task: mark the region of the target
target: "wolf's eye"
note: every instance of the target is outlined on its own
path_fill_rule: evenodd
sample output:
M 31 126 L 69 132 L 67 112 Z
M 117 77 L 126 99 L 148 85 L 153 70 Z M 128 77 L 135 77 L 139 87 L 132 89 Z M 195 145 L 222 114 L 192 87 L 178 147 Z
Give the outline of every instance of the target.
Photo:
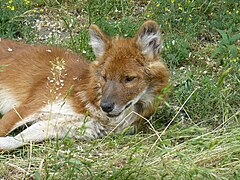
M 137 78 L 134 76 L 126 76 L 124 82 L 127 83 L 131 82 L 135 79 Z

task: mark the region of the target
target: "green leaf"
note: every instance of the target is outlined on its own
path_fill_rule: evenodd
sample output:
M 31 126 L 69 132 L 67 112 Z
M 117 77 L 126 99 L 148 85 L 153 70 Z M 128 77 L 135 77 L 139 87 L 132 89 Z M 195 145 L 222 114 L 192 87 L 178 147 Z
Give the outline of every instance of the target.
M 230 43 L 230 41 L 227 33 L 226 32 L 226 31 L 218 29 L 217 30 L 220 34 L 222 37 L 221 44 L 225 45 L 229 45 Z
M 35 178 L 36 180 L 40 180 L 41 178 L 40 173 L 41 172 L 37 171 L 35 173 Z
M 222 48 L 221 47 L 217 47 L 212 54 L 211 57 L 212 58 L 216 57 L 222 50 Z
M 217 86 L 220 87 L 223 83 L 227 75 L 228 75 L 232 68 L 228 68 L 227 70 L 222 73 L 218 80 Z
M 237 34 L 236 34 L 230 37 L 230 42 L 231 44 L 240 39 L 240 33 L 239 33 Z
M 235 58 L 237 57 L 238 53 L 238 51 L 237 46 L 233 45 L 230 45 L 232 46 L 228 46 L 230 47 L 228 48 L 232 57 Z

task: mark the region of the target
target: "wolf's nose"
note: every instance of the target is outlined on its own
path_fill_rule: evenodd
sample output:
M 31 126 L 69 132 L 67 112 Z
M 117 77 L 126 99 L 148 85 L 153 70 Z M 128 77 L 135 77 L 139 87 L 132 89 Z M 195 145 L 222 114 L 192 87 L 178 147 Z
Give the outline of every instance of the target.
M 100 107 L 101 105 L 102 110 L 107 113 L 111 112 L 114 108 L 114 105 L 116 105 L 112 102 L 101 102 Z

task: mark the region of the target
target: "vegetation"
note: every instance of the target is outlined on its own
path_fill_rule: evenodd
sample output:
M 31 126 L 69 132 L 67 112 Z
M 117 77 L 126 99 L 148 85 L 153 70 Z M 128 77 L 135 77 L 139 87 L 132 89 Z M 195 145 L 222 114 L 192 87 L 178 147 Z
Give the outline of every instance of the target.
M 110 135 L 104 138 L 88 142 L 83 142 L 68 138 L 59 141 L 51 140 L 17 149 L 11 152 L 0 152 L 0 179 L 114 179 L 240 179 L 240 120 L 239 116 L 240 102 L 239 84 L 240 80 L 240 3 L 236 0 L 213 0 L 209 1 L 201 0 L 172 0 L 160 1 L 152 0 L 148 1 L 144 0 L 137 1 L 131 0 L 91 0 L 87 1 L 77 0 L 55 0 L 51 1 L 39 0 L 32 1 L 24 0 L 0 0 L 0 37 L 15 39 L 21 39 L 30 43 L 58 44 L 86 55 L 90 60 L 94 59 L 93 53 L 88 44 L 88 28 L 91 23 L 96 23 L 110 35 L 132 36 L 143 22 L 147 19 L 153 19 L 159 23 L 163 32 L 164 42 L 164 48 L 162 55 L 170 69 L 172 89 L 167 102 L 152 118 L 150 122 L 146 120 L 146 126 L 150 127 L 148 131 L 144 131 L 134 135 Z M 3 65 L 0 70 L 4 69 Z

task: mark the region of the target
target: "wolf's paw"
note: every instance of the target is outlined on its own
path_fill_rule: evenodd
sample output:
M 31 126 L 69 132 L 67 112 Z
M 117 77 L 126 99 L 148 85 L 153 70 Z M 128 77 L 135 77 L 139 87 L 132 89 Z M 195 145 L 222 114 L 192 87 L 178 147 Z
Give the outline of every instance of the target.
M 8 136 L 6 137 L 0 137 L 0 151 L 3 150 L 7 150 L 5 151 L 9 150 L 12 150 L 23 145 L 24 143 L 18 140 L 13 137 Z

